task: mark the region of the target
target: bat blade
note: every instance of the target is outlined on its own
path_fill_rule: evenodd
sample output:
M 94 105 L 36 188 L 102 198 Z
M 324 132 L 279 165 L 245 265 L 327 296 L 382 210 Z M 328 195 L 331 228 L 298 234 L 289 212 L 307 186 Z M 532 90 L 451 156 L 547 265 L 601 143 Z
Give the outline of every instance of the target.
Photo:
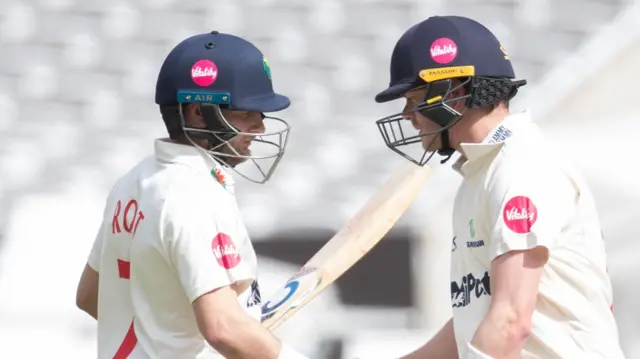
M 274 330 L 337 279 L 369 252 L 385 235 L 414 201 L 432 172 L 428 166 L 421 167 L 409 162 L 395 172 L 348 222 L 340 231 L 336 234 L 295 274 L 286 282 L 284 286 L 266 301 L 262 307 L 262 325 L 269 329 Z

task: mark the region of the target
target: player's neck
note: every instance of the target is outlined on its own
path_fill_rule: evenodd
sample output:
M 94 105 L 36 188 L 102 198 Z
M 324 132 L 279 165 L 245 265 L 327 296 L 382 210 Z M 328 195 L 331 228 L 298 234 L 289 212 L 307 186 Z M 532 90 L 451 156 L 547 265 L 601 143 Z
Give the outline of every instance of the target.
M 469 118 L 465 118 L 465 128 L 461 128 L 460 131 L 456 131 L 460 138 L 455 141 L 457 145 L 457 150 L 460 151 L 459 144 L 462 143 L 480 143 L 509 116 L 509 111 L 506 107 L 498 106 L 488 113 L 484 112 L 468 113 L 464 115 L 470 115 Z

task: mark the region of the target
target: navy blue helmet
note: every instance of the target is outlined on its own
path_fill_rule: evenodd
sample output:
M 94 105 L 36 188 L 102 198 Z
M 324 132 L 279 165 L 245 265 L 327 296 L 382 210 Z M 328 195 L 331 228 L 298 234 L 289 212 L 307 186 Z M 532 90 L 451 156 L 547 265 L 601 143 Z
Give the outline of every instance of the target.
M 170 138 L 175 139 L 185 136 L 189 139 L 209 139 L 207 152 L 217 160 L 232 167 L 230 159 L 241 157 L 245 160 L 250 159 L 260 170 L 262 178 L 257 180 L 248 177 L 241 172 L 235 171 L 251 180 L 262 183 L 268 180 L 284 152 L 289 126 L 284 120 L 265 115 L 265 113 L 281 111 L 289 107 L 290 101 L 288 97 L 274 92 L 269 63 L 260 50 L 249 41 L 233 35 L 214 31 L 187 38 L 174 47 L 165 60 L 159 72 L 156 87 L 155 102 L 159 105 Z M 264 120 L 274 120 L 280 123 L 281 128 L 274 132 L 263 133 L 254 140 L 273 147 L 273 153 L 266 155 L 242 155 L 230 149 L 229 141 L 243 133 L 226 120 L 221 110 L 260 112 Z M 195 128 L 187 126 L 183 112 L 186 104 L 197 104 L 206 123 L 206 128 Z M 273 163 L 269 169 L 264 169 L 256 163 L 255 159 L 271 159 Z M 266 140 L 267 135 L 276 140 Z
M 465 108 L 480 108 L 493 106 L 502 101 L 509 101 L 517 92 L 518 88 L 526 84 L 526 80 L 515 81 L 515 75 L 508 52 L 491 31 L 477 21 L 462 16 L 433 16 L 409 28 L 401 37 L 396 44 L 391 57 L 389 87 L 375 97 L 376 102 L 382 103 L 400 98 L 408 91 L 419 89 L 426 89 L 426 96 L 415 108 L 381 119 L 376 122 L 388 147 L 408 159 L 423 166 L 436 152 L 446 157 L 445 162 L 454 152 L 449 142 L 448 130 L 460 120 L 462 113 L 449 106 L 462 100 L 465 104 Z M 439 126 L 437 131 L 410 136 L 399 129 L 408 113 L 417 111 Z M 428 146 L 415 157 L 409 156 L 401 147 L 421 142 L 421 137 L 435 135 Z M 430 148 L 439 135 L 442 140 L 441 148 L 434 150 Z M 464 96 L 452 96 L 460 87 L 466 90 Z

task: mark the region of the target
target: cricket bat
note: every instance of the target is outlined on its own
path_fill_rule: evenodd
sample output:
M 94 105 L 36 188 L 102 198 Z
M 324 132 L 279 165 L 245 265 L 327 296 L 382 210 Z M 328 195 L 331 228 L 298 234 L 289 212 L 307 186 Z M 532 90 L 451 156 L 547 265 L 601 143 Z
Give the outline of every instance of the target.
M 274 330 L 337 279 L 369 252 L 385 235 L 413 202 L 433 171 L 427 166 L 421 167 L 409 161 L 393 174 L 339 232 L 332 237 L 316 254 L 273 295 L 262 306 L 261 322 L 267 329 Z

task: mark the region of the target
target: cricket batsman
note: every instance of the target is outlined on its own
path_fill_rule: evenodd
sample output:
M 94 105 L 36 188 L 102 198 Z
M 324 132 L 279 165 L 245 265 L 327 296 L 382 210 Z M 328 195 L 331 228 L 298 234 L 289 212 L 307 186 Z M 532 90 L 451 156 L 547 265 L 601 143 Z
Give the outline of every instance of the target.
M 77 289 L 77 306 L 98 321 L 98 359 L 175 359 L 236 358 L 293 359 L 306 358 L 273 336 L 260 322 L 260 294 L 257 279 L 256 254 L 236 204 L 233 179 L 230 170 L 243 174 L 238 165 L 248 160 L 247 165 L 257 165 L 259 159 L 272 158 L 272 166 L 260 168 L 261 177 L 252 179 L 260 183 L 267 181 L 284 152 L 289 126 L 282 120 L 265 114 L 286 109 L 290 104 L 289 98 L 273 92 L 269 63 L 252 43 L 235 36 L 214 31 L 189 37 L 177 45 L 167 56 L 159 72 L 155 97 L 169 136 L 154 142 L 155 154 L 142 161 L 116 182 L 107 199 L 102 222 Z M 272 148 L 271 155 L 252 153 L 251 145 L 258 142 Z M 269 121 L 283 125 L 282 129 L 270 132 L 265 130 Z
M 433 16 L 408 29 L 397 42 L 391 58 L 389 87 L 374 98 L 379 103 L 404 98 L 406 105 L 401 113 L 378 120 L 377 124 L 388 147 L 419 165 L 424 165 L 437 153 L 447 160 L 455 151 L 461 155 L 453 166 L 463 177 L 454 205 L 452 255 L 450 273 L 453 316 L 432 339 L 403 359 L 556 359 L 623 359 L 612 307 L 612 289 L 608 275 L 605 247 L 594 199 L 583 177 L 559 149 L 547 141 L 539 128 L 531 121 L 529 112 L 510 113 L 509 103 L 526 81 L 516 80 L 508 52 L 488 29 L 472 19 L 455 16 Z M 409 149 L 414 143 L 421 147 L 417 155 L 411 155 Z M 406 123 L 419 133 L 399 131 Z

